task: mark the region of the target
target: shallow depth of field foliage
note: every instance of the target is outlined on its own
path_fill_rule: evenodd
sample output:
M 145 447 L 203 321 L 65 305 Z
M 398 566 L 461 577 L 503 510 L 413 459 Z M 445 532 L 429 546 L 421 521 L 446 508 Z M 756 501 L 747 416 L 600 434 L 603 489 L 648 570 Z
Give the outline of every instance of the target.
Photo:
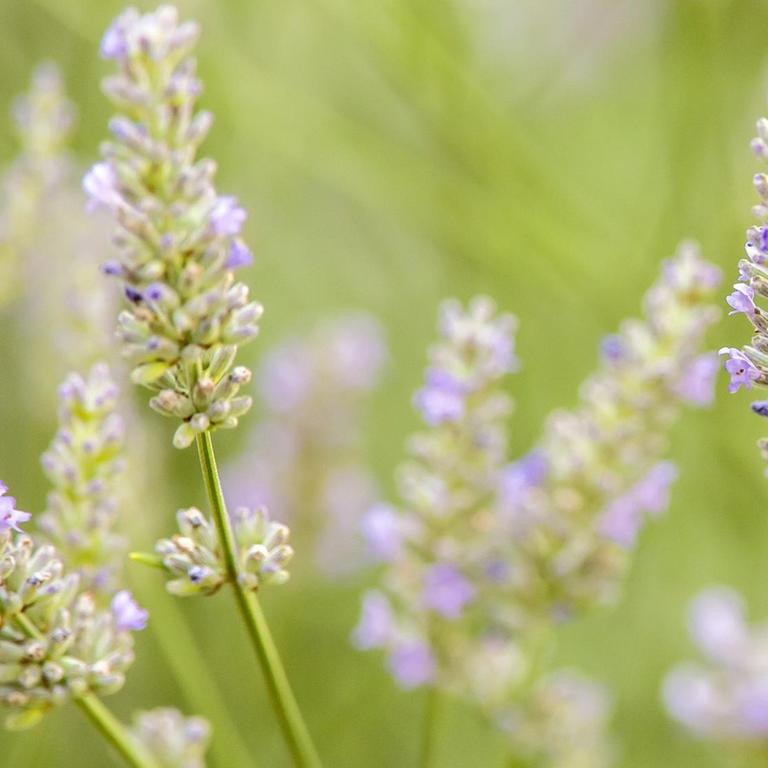
M 440 299 L 486 293 L 519 318 L 518 351 L 524 367 L 508 386 L 517 404 L 511 429 L 513 457 L 528 449 L 549 409 L 574 403 L 579 382 L 594 368 L 598 341 L 625 316 L 638 314 L 640 298 L 680 239 L 693 237 L 730 278 L 749 222 L 753 161 L 747 147 L 768 86 L 768 3 L 755 0 L 315 0 L 178 0 L 179 12 L 203 25 L 198 67 L 206 89 L 202 102 L 217 118 L 204 150 L 219 163 L 219 187 L 238 196 L 250 213 L 245 232 L 256 260 L 243 276 L 266 309 L 260 338 L 241 353 L 254 368 L 272 344 L 345 310 L 366 310 L 381 319 L 390 345 L 390 365 L 365 414 L 365 457 L 389 499 L 404 440 L 417 424 L 410 393 L 419 385 Z M 764 425 L 748 413 L 745 396 L 728 398 L 723 375 L 712 410 L 686 411 L 674 432 L 672 457 L 681 469 L 668 514 L 644 529 L 623 598 L 617 608 L 595 612 L 564 631 L 557 661 L 579 667 L 614 689 L 621 768 L 705 768 L 722 764 L 715 751 L 689 738 L 667 718 L 660 703 L 659 682 L 672 664 L 694 654 L 683 623 L 687 602 L 703 587 L 722 582 L 743 591 L 754 617 L 768 617 L 768 481 L 754 444 Z M 371 572 L 331 582 L 319 576 L 298 547 L 290 583 L 262 598 L 299 700 L 327 767 L 414 765 L 423 695 L 399 692 L 376 655 L 358 653 L 348 643 Z M 175 603 L 209 660 L 209 679 L 197 679 L 195 702 L 185 700 L 152 631 L 171 598 L 161 593 L 158 576 L 133 564 L 129 570 L 135 592 L 154 614 L 148 631 L 137 638 L 137 661 L 124 690 L 109 703 L 122 716 L 139 707 L 170 704 L 211 717 L 215 730 L 210 765 L 239 768 L 220 732 L 239 731 L 259 766 L 285 766 L 288 761 L 241 626 L 232 618 L 230 598 Z M 80 115 L 73 143 L 80 165 L 94 163 L 111 110 L 98 85 L 108 67 L 97 56 L 99 36 L 123 5 L 113 0 L 0 0 L 0 114 L 5 115 L 39 60 L 56 60 Z M 22 311 L 18 306 L 0 315 L 0 475 L 12 488 L 21 509 L 40 510 L 45 500 L 38 459 L 55 429 L 53 398 L 57 384 L 44 360 L 30 362 Z M 64 707 L 33 732 L 0 733 L 0 765 L 93 768 L 107 764 L 104 747 L 74 708 Z M 170 448 L 170 427 L 159 416 L 146 417 L 174 472 L 169 491 L 134 501 L 133 548 L 150 550 L 158 530 L 171 530 L 175 508 L 205 501 L 194 454 Z M 470 710 L 450 701 L 440 713 L 438 768 L 503 765 L 504 742 Z M 221 459 L 237 454 L 259 414 L 255 407 L 237 431 L 216 436 Z M 723 314 L 709 346 L 737 345 L 746 339 L 744 326 Z M 16 151 L 9 120 L 0 121 L 0 159 L 10 161 Z M 52 400 L 31 413 L 29 375 Z M 224 709 L 204 710 L 211 686 L 220 686 Z M 53 250 L 49 258 L 65 263 L 69 254 Z

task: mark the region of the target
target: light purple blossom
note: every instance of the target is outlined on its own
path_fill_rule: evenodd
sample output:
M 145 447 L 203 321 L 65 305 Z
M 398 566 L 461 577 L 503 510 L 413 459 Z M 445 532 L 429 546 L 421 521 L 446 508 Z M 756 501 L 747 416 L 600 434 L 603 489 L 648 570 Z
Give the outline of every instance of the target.
M 247 216 L 246 211 L 239 205 L 237 200 L 234 196 L 226 195 L 218 198 L 211 209 L 209 222 L 211 230 L 216 236 L 235 236 L 239 234 Z
M 503 469 L 501 475 L 500 492 L 502 504 L 506 506 L 513 506 L 522 494 L 530 488 L 537 486 L 544 482 L 549 471 L 549 463 L 546 456 L 542 451 L 534 449 L 514 463 L 509 465 Z
M 357 649 L 366 650 L 384 647 L 391 638 L 394 626 L 392 608 L 387 598 L 381 593 L 374 590 L 366 593 L 363 598 L 361 618 L 353 632 L 352 641 Z
M 719 354 L 729 356 L 725 363 L 725 369 L 730 376 L 729 393 L 735 393 L 742 386 L 746 389 L 750 389 L 754 382 L 760 378 L 760 371 L 745 353 L 738 349 L 725 347 L 719 350 Z
M 380 561 L 392 562 L 402 553 L 404 541 L 404 533 L 400 514 L 392 506 L 385 503 L 377 503 L 367 511 L 361 522 L 361 532 L 371 554 Z
M 225 266 L 230 269 L 251 266 L 253 262 L 253 254 L 244 242 L 239 239 L 233 239 L 230 245 L 228 257 Z
M 476 589 L 461 573 L 454 565 L 446 563 L 439 563 L 430 567 L 425 575 L 423 597 L 426 606 L 447 619 L 456 619 L 460 617 L 465 606 L 475 597 Z
M 15 509 L 16 499 L 11 496 L 4 496 L 8 489 L 6 485 L 0 481 L 0 532 L 6 531 L 12 529 L 18 532 L 22 532 L 19 525 L 28 521 L 31 519 L 31 514 Z
M 621 359 L 626 353 L 626 349 L 624 344 L 621 339 L 620 335 L 616 334 L 612 334 L 603 338 L 600 344 L 600 352 L 603 358 L 611 362 L 615 362 Z
M 741 313 L 748 314 L 754 314 L 756 311 L 756 306 L 754 300 L 754 289 L 750 286 L 744 283 L 738 283 L 734 285 L 734 291 L 728 296 L 726 300 L 732 310 L 729 315 Z
M 122 590 L 115 595 L 111 603 L 111 607 L 117 628 L 122 631 L 139 631 L 145 629 L 149 615 L 147 611 L 139 606 L 134 599 L 130 591 L 126 590 Z
M 122 59 L 128 56 L 129 50 L 129 43 L 127 35 L 129 27 L 135 22 L 137 15 L 135 9 L 129 9 L 115 19 L 106 31 L 100 43 L 100 55 L 105 59 Z
M 399 646 L 389 656 L 388 663 L 390 670 L 398 684 L 404 689 L 409 690 L 431 682 L 434 678 L 436 671 L 436 665 L 435 660 L 428 646 L 418 641 L 413 641 Z
M 702 593 L 692 602 L 689 619 L 689 630 L 692 637 L 703 653 L 710 659 L 724 663 L 738 663 L 738 659 L 745 656 L 748 649 L 749 638 L 744 601 L 736 591 L 723 587 L 715 587 Z
M 437 426 L 446 422 L 457 422 L 463 417 L 465 410 L 465 393 L 459 381 L 452 375 L 442 370 L 433 368 L 428 371 L 426 383 L 424 387 L 418 391 L 414 397 L 414 403 L 427 424 L 431 426 Z
M 704 406 L 711 405 L 714 399 L 714 387 L 716 375 L 720 367 L 716 354 L 704 354 L 694 359 L 692 363 L 686 368 L 676 383 L 675 390 L 677 394 L 690 404 L 698 406 Z
M 83 179 L 83 188 L 89 198 L 87 208 L 91 213 L 101 207 L 112 211 L 117 210 L 124 204 L 117 188 L 119 182 L 113 168 L 106 161 L 94 165 L 86 174 Z

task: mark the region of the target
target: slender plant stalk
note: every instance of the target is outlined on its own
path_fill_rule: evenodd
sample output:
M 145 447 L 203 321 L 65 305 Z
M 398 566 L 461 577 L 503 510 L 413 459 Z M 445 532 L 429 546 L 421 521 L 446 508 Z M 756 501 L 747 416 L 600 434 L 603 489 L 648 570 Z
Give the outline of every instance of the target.
M 302 768 L 320 768 L 321 763 L 293 693 L 271 633 L 256 596 L 242 586 L 236 544 L 220 483 L 210 432 L 204 432 L 196 437 L 201 467 L 211 510 L 218 532 L 228 578 L 234 590 L 237 605 L 247 629 L 266 681 L 272 703 L 288 747 L 296 765 Z
M 136 768 L 157 768 L 156 762 L 144 754 L 136 744 L 130 738 L 125 727 L 95 695 L 87 694 L 75 699 L 76 703 L 106 740 L 115 748 L 128 764 Z M 22 612 L 14 617 L 18 625 L 28 636 L 38 639 L 42 639 L 42 635 L 35 625 Z
M 132 768 L 157 768 L 155 761 L 144 754 L 133 740 L 131 740 L 124 726 L 115 717 L 99 698 L 91 694 L 75 699 L 75 702 L 102 735 L 124 759 Z
M 434 765 L 436 740 L 437 720 L 439 705 L 439 693 L 436 687 L 433 685 L 427 688 L 424 703 L 424 711 L 422 723 L 422 730 L 421 753 L 419 765 L 423 768 L 430 768 Z

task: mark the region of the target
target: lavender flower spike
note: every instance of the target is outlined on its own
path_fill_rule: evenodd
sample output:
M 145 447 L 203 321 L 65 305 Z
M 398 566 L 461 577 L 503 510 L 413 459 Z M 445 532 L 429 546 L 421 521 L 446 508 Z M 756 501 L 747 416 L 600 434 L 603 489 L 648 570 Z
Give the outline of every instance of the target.
M 86 379 L 75 373 L 69 375 L 60 388 L 59 430 L 42 459 L 43 468 L 53 487 L 48 496 L 47 511 L 40 517 L 39 526 L 49 541 L 53 543 L 69 568 L 79 573 L 84 585 L 99 592 L 109 594 L 114 592 L 119 582 L 120 562 L 125 550 L 123 539 L 116 532 L 119 498 L 118 488 L 124 472 L 124 425 L 117 411 L 118 391 L 104 363 L 94 365 Z
M 768 385 L 768 315 L 761 305 L 768 296 L 768 266 L 765 259 L 768 254 L 768 176 L 763 171 L 754 176 L 753 183 L 761 202 L 752 208 L 758 223 L 747 230 L 745 250 L 746 258 L 739 262 L 739 281 L 734 284 L 734 290 L 726 299 L 732 310 L 729 314 L 742 314 L 749 320 L 753 332 L 751 343 L 743 345 L 740 349 L 724 348 L 721 353 L 727 356 L 725 367 L 730 377 L 730 392 L 735 393 L 741 386 L 748 390 L 755 384 L 763 386 Z M 757 124 L 758 135 L 752 142 L 753 152 L 762 163 L 768 162 L 766 151 L 768 139 L 768 119 L 762 117 Z
M 409 461 L 401 467 L 398 479 L 403 506 L 376 505 L 362 525 L 377 558 L 385 561 L 380 590 L 365 596 L 362 619 L 352 638 L 359 648 L 381 648 L 388 656 L 388 666 L 398 684 L 407 689 L 427 684 L 454 690 L 463 677 L 465 652 L 479 625 L 485 630 L 493 623 L 486 610 L 495 610 L 480 594 L 490 586 L 493 563 L 487 558 L 491 502 L 506 451 L 505 419 L 512 405 L 502 388 L 502 379 L 516 368 L 513 333 L 517 323 L 511 315 L 497 314 L 492 300 L 483 297 L 474 299 L 466 309 L 455 301 L 445 302 L 440 309 L 439 340 L 430 350 L 425 384 L 413 400 L 427 427 L 408 441 Z
M 132 380 L 157 392 L 149 403 L 157 412 L 182 420 L 174 436 L 175 447 L 187 448 L 202 431 L 236 427 L 239 417 L 251 408 L 251 398 L 237 393 L 252 377 L 247 368 L 234 365 L 238 347 L 256 336 L 262 307 L 249 299 L 248 287 L 235 280 L 233 268 L 249 262 L 249 252 L 239 236 L 246 214 L 231 196 L 219 196 L 213 185 L 215 165 L 211 160 L 195 158 L 212 122 L 210 113 L 194 111 L 201 90 L 191 53 L 198 36 L 198 26 L 192 22 L 179 23 L 175 8 L 164 6 L 144 16 L 132 8 L 119 16 L 102 41 L 102 54 L 116 63 L 119 73 L 104 80 L 104 90 L 122 112 L 109 123 L 114 139 L 103 146 L 103 162 L 94 166 L 82 182 L 93 206 L 109 209 L 116 222 L 115 242 L 120 251 L 120 264 L 111 264 L 105 271 L 123 280 L 127 308 L 118 317 L 118 334 L 123 342 L 123 352 L 133 367 Z
M 749 626 L 743 599 L 738 593 L 723 587 L 715 587 L 699 595 L 691 606 L 689 628 L 691 635 L 703 658 L 700 662 L 680 664 L 668 674 L 663 684 L 663 698 L 669 715 L 697 737 L 720 744 L 735 756 L 755 747 L 765 747 L 768 736 L 768 671 L 765 662 L 768 645 L 768 623 Z
M 121 599 L 119 614 L 97 606 L 92 592 L 81 589 L 78 575 L 67 571 L 51 545 L 38 545 L 27 535 L 0 527 L 0 705 L 11 709 L 5 725 L 12 728 L 27 728 L 38 722 L 48 710 L 69 700 L 89 694 L 107 695 L 121 689 L 125 673 L 133 661 L 133 643 L 130 630 L 138 628 L 139 609 Z
M 682 405 L 705 406 L 711 399 L 714 367 L 712 353 L 702 353 L 704 335 L 719 313 L 709 302 L 719 280 L 719 270 L 702 260 L 695 246 L 685 243 L 674 257 L 665 263 L 661 277 L 644 298 L 644 319 L 626 321 L 604 350 L 601 367 L 582 386 L 579 406 L 571 411 L 559 410 L 550 416 L 534 451 L 546 471 L 526 481 L 507 482 L 499 504 L 512 542 L 508 558 L 515 563 L 515 580 L 519 600 L 534 612 L 560 616 L 615 597 L 630 559 L 629 551 L 647 515 L 658 515 L 667 505 L 668 489 L 676 473 L 673 466 L 662 460 L 667 443 L 666 436 Z

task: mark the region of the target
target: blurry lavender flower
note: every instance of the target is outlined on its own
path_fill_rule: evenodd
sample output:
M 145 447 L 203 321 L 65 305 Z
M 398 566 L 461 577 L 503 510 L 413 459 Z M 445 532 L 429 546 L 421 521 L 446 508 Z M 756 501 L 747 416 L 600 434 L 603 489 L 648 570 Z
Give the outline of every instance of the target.
M 499 724 L 508 735 L 522 759 L 542 768 L 607 768 L 615 763 L 615 748 L 607 735 L 607 728 L 613 705 L 611 697 L 604 687 L 578 673 L 567 670 L 559 670 L 541 679 L 521 705 L 509 708 L 499 719 Z
M 488 538 L 492 502 L 506 449 L 505 418 L 511 410 L 511 402 L 500 386 L 504 377 L 516 368 L 513 335 L 516 321 L 509 315 L 498 315 L 491 300 L 475 298 L 466 309 L 453 300 L 440 307 L 439 341 L 430 350 L 425 386 L 414 399 L 428 429 L 412 437 L 408 445 L 410 460 L 399 472 L 400 494 L 404 502 L 402 510 L 382 503 L 373 507 L 361 525 L 375 556 L 386 563 L 379 590 L 365 596 L 362 619 L 352 637 L 360 648 L 380 648 L 386 652 L 390 671 L 402 687 L 410 688 L 429 683 L 442 688 L 456 687 L 462 675 L 467 645 L 480 616 L 487 606 L 477 598 L 488 580 Z M 429 391 L 445 387 L 458 404 L 446 409 Z
M 205 719 L 198 717 L 185 717 L 178 710 L 171 708 L 159 708 L 154 710 L 139 713 L 134 716 L 132 735 L 156 761 L 158 768 L 205 768 L 205 754 L 211 738 L 211 727 Z
M 177 517 L 180 533 L 171 538 L 158 541 L 156 547 L 157 557 L 142 555 L 139 559 L 162 566 L 172 578 L 167 584 L 168 591 L 179 596 L 215 594 L 226 581 L 226 570 L 216 530 L 212 522 L 195 507 L 178 511 Z M 254 591 L 267 584 L 282 584 L 288 580 L 289 574 L 285 568 L 293 555 L 293 549 L 288 545 L 289 529 L 280 523 L 271 521 L 265 508 L 254 510 L 241 506 L 233 513 L 234 533 L 238 544 L 242 579 L 244 584 Z
M 602 367 L 582 385 L 579 407 L 572 411 L 557 411 L 550 416 L 533 454 L 537 458 L 532 473 L 514 466 L 501 479 L 500 512 L 510 533 L 515 590 L 521 603 L 557 616 L 582 606 L 613 599 L 629 560 L 627 548 L 631 547 L 647 513 L 658 515 L 666 506 L 675 470 L 668 462 L 659 462 L 666 446 L 666 432 L 678 414 L 680 402 L 701 405 L 710 402 L 713 382 L 711 356 L 700 354 L 704 334 L 718 314 L 708 301 L 719 280 L 719 271 L 701 259 L 695 246 L 683 243 L 675 257 L 665 263 L 662 276 L 645 297 L 645 319 L 626 321 L 611 343 L 611 354 L 606 356 L 604 347 Z
M 42 459 L 43 469 L 54 487 L 48 497 L 48 508 L 38 521 L 39 528 L 56 547 L 68 568 L 80 574 L 84 586 L 109 594 L 114 591 L 119 580 L 120 564 L 124 551 L 124 541 L 115 531 L 118 508 L 118 485 L 125 467 L 123 456 L 124 428 L 122 419 L 117 412 L 118 391 L 105 364 L 96 364 L 85 379 L 78 374 L 70 374 L 60 388 L 59 430 Z
M 341 576 L 360 566 L 364 551 L 357 531 L 362 514 L 377 497 L 375 479 L 362 461 L 362 413 L 364 400 L 378 383 L 388 355 L 381 326 L 373 317 L 363 313 L 347 313 L 319 325 L 304 338 L 291 338 L 268 353 L 257 377 L 266 416 L 254 427 L 247 450 L 223 468 L 224 486 L 234 503 L 250 506 L 266 505 L 280 520 L 289 521 L 304 539 L 299 546 L 315 549 L 317 563 L 327 575 Z
M 16 500 L 13 496 L 6 496 L 8 489 L 4 483 L 0 482 L 0 532 L 12 530 L 22 533 L 19 527 L 20 524 L 27 522 L 31 519 L 31 514 L 26 512 L 20 511 L 15 508 Z
M 194 112 L 201 85 L 194 75 L 195 63 L 191 55 L 200 30 L 193 22 L 179 24 L 175 8 L 164 6 L 143 16 L 131 8 L 120 16 L 106 33 L 101 54 L 116 61 L 119 73 L 104 80 L 104 90 L 122 112 L 109 123 L 114 139 L 103 147 L 104 162 L 96 165 L 82 182 L 94 206 L 109 209 L 117 223 L 115 242 L 120 251 L 120 262 L 107 264 L 104 271 L 123 280 L 127 305 L 118 320 L 118 333 L 124 344 L 123 350 L 133 369 L 132 380 L 158 392 L 150 404 L 160 413 L 182 419 L 173 441 L 178 448 L 188 447 L 200 432 L 221 428 L 233 428 L 251 405 L 251 398 L 237 393 L 251 379 L 248 369 L 234 366 L 238 346 L 255 337 L 262 307 L 249 299 L 247 286 L 236 281 L 229 261 L 232 250 L 246 248 L 238 239 L 245 214 L 232 197 L 218 197 L 213 185 L 215 163 L 194 158 L 213 120 L 208 112 Z
M 727 744 L 736 751 L 751 745 L 764 745 L 768 736 L 768 624 L 750 626 L 747 622 L 746 609 L 740 594 L 721 586 L 703 592 L 691 605 L 689 631 L 704 658 L 702 662 L 681 664 L 668 674 L 663 687 L 663 698 L 670 715 L 698 737 Z
M 0 304 L 9 300 L 17 291 L 22 258 L 45 216 L 46 199 L 60 184 L 69 166 L 69 159 L 64 149 L 74 122 L 74 110 L 66 98 L 60 74 L 55 65 L 47 63 L 39 66 L 34 72 L 29 93 L 15 101 L 13 108 L 15 130 L 20 148 L 20 154 L 6 173 L 2 185 L 2 200 L 0 204 Z

